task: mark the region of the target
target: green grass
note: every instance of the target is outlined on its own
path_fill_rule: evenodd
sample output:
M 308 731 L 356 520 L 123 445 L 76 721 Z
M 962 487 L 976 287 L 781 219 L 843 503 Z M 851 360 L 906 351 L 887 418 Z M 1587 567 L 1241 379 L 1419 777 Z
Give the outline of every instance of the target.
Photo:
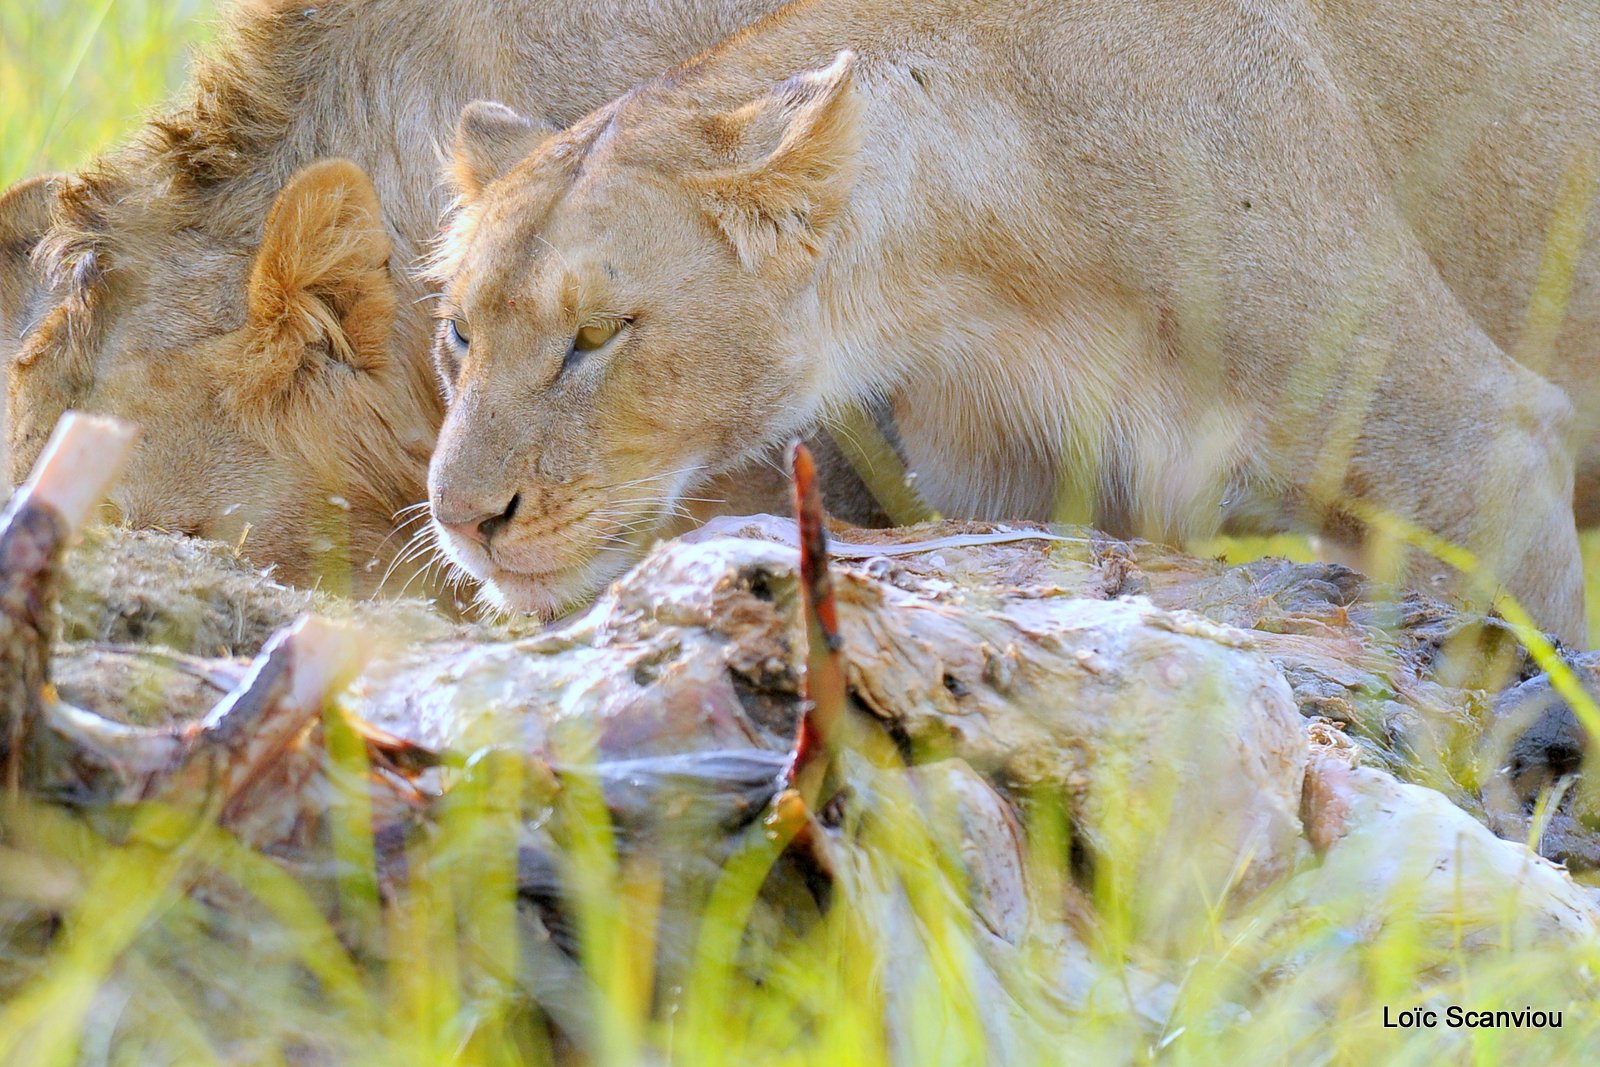
M 563 877 L 582 904 L 576 917 L 581 964 L 571 977 L 576 1035 L 596 1063 L 865 1064 L 969 1063 L 999 1057 L 978 1027 L 973 1002 L 998 995 L 985 984 L 963 882 L 945 847 L 954 828 L 908 802 L 894 773 L 885 774 L 875 821 L 860 827 L 833 908 L 791 928 L 758 927 L 756 897 L 778 849 L 758 827 L 700 899 L 668 900 L 661 871 L 617 851 L 606 822 L 580 788 L 551 800 L 515 761 L 488 759 L 461 770 L 438 832 L 411 845 L 403 893 L 381 913 L 372 903 L 370 824 L 359 802 L 336 806 L 338 878 L 310 887 L 193 815 L 147 806 L 113 827 L 44 808 L 0 806 L 0 1065 L 298 1063 L 314 1048 L 346 1064 L 491 1065 L 547 1062 L 553 1055 L 539 1018 L 566 1010 L 520 997 L 513 976 L 538 950 L 513 905 L 508 845 L 523 819 L 547 820 L 572 861 Z M 1304 914 L 1271 895 L 1232 917 L 1215 908 L 1187 937 L 1176 995 L 1154 1036 L 1116 1003 L 1129 964 L 1141 965 L 1123 884 L 1108 879 L 1087 889 L 1103 923 L 1090 945 L 1104 973 L 1118 976 L 1097 1010 L 1066 1011 L 1057 1000 L 1047 946 L 1025 945 L 1003 976 L 1007 994 L 1034 1023 L 1010 1063 L 1310 1064 L 1583 1062 L 1600 1041 L 1594 1011 L 1565 993 L 1573 976 L 1600 971 L 1593 951 L 1494 951 L 1453 977 L 1434 968 L 1415 926 L 1402 922 L 1359 944 L 1338 914 Z M 5 0 L 0 19 L 0 183 L 83 162 L 115 141 L 182 76 L 184 48 L 208 35 L 204 0 Z M 1567 1029 L 1553 1034 L 1389 1031 L 1379 1025 L 1380 1008 L 1412 1005 L 1425 996 L 1468 1004 L 1567 1008 Z M 652 959 L 663 930 L 686 923 L 694 930 L 689 968 L 668 985 L 671 1012 L 654 1003 Z M 1031 869 L 1042 886 L 1064 882 L 1068 845 L 1047 805 L 1031 822 Z M 250 928 L 218 927 L 218 911 L 188 891 L 199 882 L 226 896 Z M 1303 541 L 1233 542 L 1229 552 L 1305 554 Z M 1135 842 L 1103 859 L 1103 870 L 1149 870 Z M 1311 962 L 1275 983 L 1258 984 L 1255 976 L 1298 958 Z M 1600 536 L 1585 539 L 1588 573 L 1600 579 Z M 1591 619 L 1600 620 L 1600 580 L 1590 582 Z M 1174 853 L 1162 869 L 1181 879 L 1185 858 Z
M 187 47 L 208 37 L 214 7 L 212 0 L 7 0 L 0 12 L 0 186 L 37 173 L 68 168 L 84 163 L 128 133 L 136 119 L 182 80 Z
M 293 877 L 211 826 L 209 814 L 150 805 L 98 830 L 60 810 L 0 804 L 0 989 L 0 1064 L 33 1067 L 75 1063 L 325 1063 L 420 1066 L 546 1064 L 555 1056 L 541 1022 L 555 1019 L 589 1062 L 604 1064 L 1057 1064 L 1500 1063 L 1537 1055 L 1574 1064 L 1600 1037 L 1600 1018 L 1580 992 L 1600 965 L 1597 949 L 1484 948 L 1465 966 L 1459 937 L 1407 917 L 1407 881 L 1398 883 L 1383 932 L 1362 931 L 1355 915 L 1372 903 L 1355 880 L 1314 909 L 1273 891 L 1242 907 L 1200 906 L 1180 842 L 1163 833 L 1161 812 L 1182 797 L 1118 795 L 1117 768 L 1095 772 L 1109 802 L 1138 811 L 1096 855 L 1096 875 L 1084 889 L 1097 917 L 1086 937 L 1098 976 L 1086 1007 L 1061 1002 L 1062 961 L 1048 939 L 1000 947 L 972 922 L 956 813 L 893 770 L 851 769 L 855 796 L 870 796 L 830 848 L 834 871 L 831 906 L 817 910 L 775 866 L 788 837 L 758 824 L 742 833 L 721 873 L 694 885 L 643 853 L 621 851 L 581 777 L 555 791 L 505 754 L 460 766 L 436 831 L 413 838 L 397 893 L 380 915 L 367 888 L 305 872 Z M 516 834 L 531 821 L 560 848 L 580 963 L 567 962 L 512 899 Z M 1423 1003 L 1563 1010 L 1560 1032 L 1403 1031 L 1383 1028 L 1381 1011 Z M 1048 797 L 1031 809 L 1029 866 L 1043 908 L 1067 899 L 1068 839 Z M 1165 997 L 1139 997 L 1153 1021 L 1137 1019 L 1123 1004 L 1157 968 L 1174 981 Z M 980 1021 L 1005 1010 L 1014 1015 L 1003 1055 Z M 1477 892 L 1467 909 L 1512 917 L 1518 904 Z M 775 885 L 788 887 L 788 909 L 762 907 Z M 690 935 L 681 952 L 659 952 L 668 932 Z M 362 821 L 359 810 L 334 804 L 335 821 Z M 1175 967 L 1141 946 L 1167 942 Z

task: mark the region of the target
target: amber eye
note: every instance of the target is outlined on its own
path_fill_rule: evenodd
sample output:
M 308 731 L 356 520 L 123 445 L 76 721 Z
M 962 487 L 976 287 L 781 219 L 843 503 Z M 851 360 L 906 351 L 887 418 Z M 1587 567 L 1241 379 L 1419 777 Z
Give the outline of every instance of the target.
M 466 323 L 462 319 L 454 318 L 448 322 L 448 331 L 451 342 L 459 349 L 466 349 L 470 344 L 470 332 Z
M 584 326 L 577 331 L 573 341 L 573 350 L 578 353 L 592 352 L 605 346 L 611 339 L 615 337 L 625 323 L 623 319 L 613 319 L 601 323 Z

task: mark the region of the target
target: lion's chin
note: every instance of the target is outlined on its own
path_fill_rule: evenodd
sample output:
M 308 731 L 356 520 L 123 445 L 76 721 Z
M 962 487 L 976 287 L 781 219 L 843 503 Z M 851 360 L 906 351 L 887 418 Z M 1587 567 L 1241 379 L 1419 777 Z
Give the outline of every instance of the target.
M 556 619 L 585 606 L 644 554 L 607 549 L 569 567 L 538 573 L 519 572 L 499 565 L 480 549 L 455 543 L 446 535 L 440 541 L 450 562 L 478 582 L 478 599 L 483 606 L 499 612 L 531 615 L 547 620 Z
M 496 568 L 481 578 L 479 597 L 488 606 L 502 612 L 531 615 L 546 620 L 555 620 L 585 606 L 606 587 L 609 581 L 627 568 L 624 560 L 615 569 L 613 573 L 593 574 L 594 563 L 570 571 L 536 575 L 527 575 Z

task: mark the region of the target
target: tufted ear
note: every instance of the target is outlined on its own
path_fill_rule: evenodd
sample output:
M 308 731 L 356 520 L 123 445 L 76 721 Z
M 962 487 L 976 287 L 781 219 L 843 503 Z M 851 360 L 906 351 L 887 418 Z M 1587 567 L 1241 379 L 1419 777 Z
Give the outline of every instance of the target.
M 397 298 L 388 267 L 391 245 L 372 183 L 360 166 L 343 159 L 330 159 L 311 164 L 293 175 L 272 206 L 248 283 L 248 325 L 252 333 L 248 365 L 231 390 L 234 400 L 245 403 L 282 397 L 302 373 L 332 362 L 360 371 L 371 371 L 386 363 Z
M 861 138 L 859 104 L 852 91 L 855 54 L 844 50 L 830 66 L 792 77 L 752 103 L 714 118 L 705 126 L 713 151 L 733 156 L 732 166 L 687 179 L 710 217 L 724 234 L 747 269 L 755 269 L 778 253 L 808 256 L 817 252 L 829 224 L 843 210 Z
M 484 188 L 505 175 L 532 152 L 544 139 L 557 131 L 554 127 L 527 117 L 500 103 L 491 101 L 474 101 L 463 110 L 456 129 L 451 177 L 458 194 L 467 199 L 477 198 Z
M 31 323 L 30 316 L 46 289 L 45 283 L 30 262 L 30 256 L 50 225 L 52 204 L 56 201 L 60 178 L 55 175 L 45 175 L 26 180 L 13 186 L 0 196 L 0 344 L 8 349 Z

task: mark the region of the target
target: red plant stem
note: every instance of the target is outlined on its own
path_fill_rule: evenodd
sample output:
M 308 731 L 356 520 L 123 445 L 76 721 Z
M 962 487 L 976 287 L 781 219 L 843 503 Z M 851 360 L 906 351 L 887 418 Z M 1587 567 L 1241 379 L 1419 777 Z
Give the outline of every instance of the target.
M 839 652 L 841 645 L 837 611 L 828 564 L 827 537 L 814 460 L 805 445 L 797 442 L 791 451 L 796 516 L 799 529 L 801 560 L 801 587 L 807 633 L 807 661 L 804 689 L 805 704 L 798 729 L 794 754 L 786 776 L 788 786 L 797 789 L 809 808 L 815 810 L 827 771 L 830 749 L 838 743 L 837 733 L 847 705 L 847 685 Z

